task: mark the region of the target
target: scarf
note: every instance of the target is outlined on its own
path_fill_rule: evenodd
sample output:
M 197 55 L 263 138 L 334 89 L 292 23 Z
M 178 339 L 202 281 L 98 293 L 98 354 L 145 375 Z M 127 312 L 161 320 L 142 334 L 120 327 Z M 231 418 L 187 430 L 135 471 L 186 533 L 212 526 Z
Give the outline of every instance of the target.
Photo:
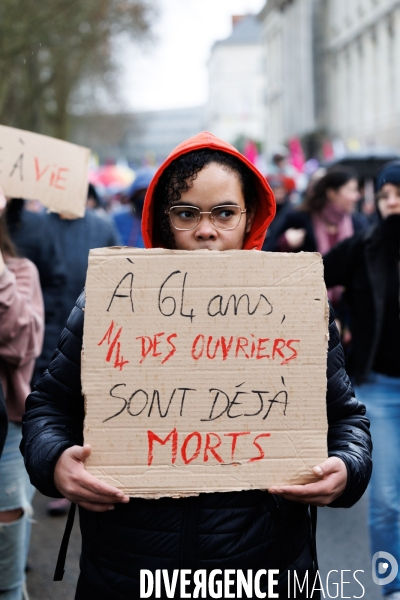
M 334 246 L 338 243 L 350 237 L 354 234 L 352 219 L 350 214 L 336 207 L 331 202 L 327 202 L 324 208 L 319 212 L 312 215 L 314 233 L 318 252 L 324 255 Z M 333 235 L 328 232 L 327 226 L 337 226 L 337 233 Z
M 319 212 L 312 215 L 314 233 L 318 252 L 324 255 L 334 246 L 345 239 L 353 236 L 354 230 L 352 219 L 350 214 L 336 207 L 335 205 L 328 201 L 324 208 Z M 339 303 L 343 292 L 343 287 L 336 286 L 328 291 L 328 296 L 334 306 Z M 329 233 L 326 226 L 337 226 L 337 232 L 334 234 Z

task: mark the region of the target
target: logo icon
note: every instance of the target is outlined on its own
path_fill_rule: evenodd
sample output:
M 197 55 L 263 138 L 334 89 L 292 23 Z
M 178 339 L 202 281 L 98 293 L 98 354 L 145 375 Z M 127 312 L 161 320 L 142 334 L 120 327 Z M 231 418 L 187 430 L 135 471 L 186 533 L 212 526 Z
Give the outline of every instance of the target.
M 372 560 L 372 578 L 375 584 L 382 586 L 390 583 L 396 578 L 398 571 L 398 564 L 396 559 L 390 553 L 382 551 L 374 553 Z M 389 573 L 383 578 L 378 575 L 384 575 L 385 573 Z M 388 572 L 389 566 L 391 567 L 389 572 Z M 384 563 L 381 559 L 385 559 Z

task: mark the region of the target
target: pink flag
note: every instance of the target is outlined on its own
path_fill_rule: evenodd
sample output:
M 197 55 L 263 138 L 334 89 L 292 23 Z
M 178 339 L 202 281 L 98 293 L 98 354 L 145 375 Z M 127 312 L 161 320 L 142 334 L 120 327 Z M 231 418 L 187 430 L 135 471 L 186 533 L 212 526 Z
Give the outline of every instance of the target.
M 289 162 L 294 166 L 297 171 L 302 172 L 305 163 L 305 159 L 303 151 L 299 137 L 294 137 L 289 140 Z
M 246 158 L 253 164 L 257 164 L 256 163 L 258 156 L 258 150 L 256 145 L 253 141 L 249 140 L 247 140 L 244 147 L 244 151 L 243 153 Z

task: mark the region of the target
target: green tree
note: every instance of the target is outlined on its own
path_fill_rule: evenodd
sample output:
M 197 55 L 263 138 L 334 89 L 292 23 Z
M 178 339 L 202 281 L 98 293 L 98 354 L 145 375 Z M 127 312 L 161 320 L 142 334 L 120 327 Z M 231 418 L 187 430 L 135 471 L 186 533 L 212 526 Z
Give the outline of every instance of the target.
M 119 34 L 126 33 L 139 42 L 149 35 L 151 23 L 155 15 L 154 1 L 144 0 L 0 0 L 0 123 L 54 136 L 63 139 L 68 139 L 69 107 L 79 86 L 87 79 L 93 78 L 102 79 L 106 86 L 108 76 L 115 70 L 111 43 Z

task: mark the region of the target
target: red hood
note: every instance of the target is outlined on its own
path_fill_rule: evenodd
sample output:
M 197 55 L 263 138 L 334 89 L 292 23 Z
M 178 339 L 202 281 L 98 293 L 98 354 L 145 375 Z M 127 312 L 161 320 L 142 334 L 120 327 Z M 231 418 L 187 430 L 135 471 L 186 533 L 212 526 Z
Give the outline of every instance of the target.
M 252 163 L 247 160 L 244 156 L 231 145 L 221 140 L 209 132 L 203 132 L 179 144 L 155 173 L 147 192 L 144 204 L 142 219 L 142 232 L 145 248 L 151 248 L 157 246 L 153 239 L 153 221 L 154 199 L 155 190 L 161 175 L 171 162 L 180 156 L 192 151 L 204 148 L 219 150 L 235 156 L 240 160 L 251 170 L 255 177 L 257 193 L 257 206 L 256 213 L 251 230 L 245 237 L 244 249 L 256 249 L 261 250 L 268 226 L 274 218 L 276 207 L 273 193 L 265 178 Z

